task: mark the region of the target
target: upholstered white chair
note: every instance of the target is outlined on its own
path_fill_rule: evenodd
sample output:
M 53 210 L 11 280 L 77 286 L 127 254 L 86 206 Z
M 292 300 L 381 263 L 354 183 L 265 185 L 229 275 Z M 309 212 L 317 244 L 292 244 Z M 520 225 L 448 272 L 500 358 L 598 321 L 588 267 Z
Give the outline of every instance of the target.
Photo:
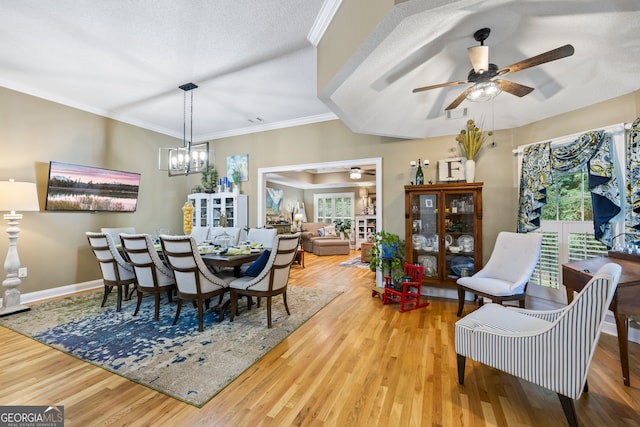
M 238 309 L 238 300 L 239 296 L 258 297 L 258 302 L 261 297 L 267 297 L 267 320 L 268 328 L 272 328 L 271 311 L 271 305 L 272 297 L 282 293 L 286 312 L 290 315 L 286 297 L 287 287 L 291 265 L 297 253 L 300 239 L 300 233 L 294 234 L 284 234 L 276 235 L 275 240 L 268 259 L 263 269 L 255 277 L 249 276 L 240 277 L 234 280 L 229 283 L 231 299 L 231 309 L 230 320 L 233 321 Z
M 220 276 L 213 273 L 209 270 L 199 254 L 195 240 L 189 236 L 179 236 L 159 235 L 166 262 L 173 271 L 175 276 L 178 299 L 176 313 L 173 324 L 177 324 L 183 301 L 193 301 L 197 303 L 199 332 L 203 330 L 203 317 L 204 307 L 210 299 L 216 296 L 222 297 L 228 290 L 229 282 L 233 280 L 233 276 Z M 218 322 L 222 321 L 224 314 L 224 307 L 219 307 L 218 314 Z
M 209 228 L 203 227 L 193 227 L 191 233 L 190 232 L 190 237 L 194 238 L 197 244 L 200 244 L 207 240 L 209 235 Z
M 104 307 L 108 297 L 114 286 L 117 288 L 117 312 L 121 310 L 123 298 L 127 297 L 129 285 L 136 284 L 136 279 L 135 274 L 132 266 L 127 262 L 116 248 L 113 240 L 110 234 L 93 232 L 85 232 L 93 252 L 99 263 L 104 285 L 104 294 L 101 306 Z
M 105 233 L 110 235 L 116 245 L 121 245 L 120 236 L 119 238 L 120 233 L 135 234 L 136 232 L 135 227 L 123 227 L 119 228 L 101 228 L 101 233 Z
M 222 237 L 229 239 L 229 245 L 237 245 L 239 242 L 241 228 L 237 227 L 210 227 L 208 239 L 209 240 L 214 242 Z
M 154 297 L 154 320 L 159 321 L 160 297 L 161 293 L 166 292 L 168 297 L 168 301 L 172 302 L 172 294 L 175 287 L 175 279 L 173 271 L 163 262 L 154 246 L 153 242 L 148 234 L 131 234 L 121 233 L 120 237 L 124 251 L 127 255 L 129 262 L 133 267 L 137 282 L 137 303 L 134 316 L 138 314 L 140 308 L 144 293 L 152 294 Z
M 526 287 L 539 259 L 542 239 L 542 233 L 525 233 L 499 232 L 490 259 L 482 269 L 469 277 L 462 277 L 457 280 L 458 288 L 458 310 L 457 315 L 461 316 L 464 307 L 465 291 L 472 293 L 479 297 L 479 305 L 482 306 L 484 297 L 491 299 L 495 303 L 502 304 L 503 301 L 518 300 L 520 308 L 524 308 Z
M 557 393 L 570 426 L 578 426 L 573 399 L 578 399 L 587 388 L 587 374 L 601 331 L 604 318 L 617 286 L 621 272 L 621 266 L 610 263 L 603 266 L 569 305 L 561 309 L 548 311 L 537 311 L 491 304 L 486 305 L 459 320 L 455 327 L 455 345 L 458 361 L 458 382 L 463 386 L 465 363 L 467 357 L 541 386 Z
M 262 244 L 264 248 L 273 248 L 275 239 L 278 231 L 274 228 L 250 228 L 247 234 L 247 240 L 253 243 L 257 243 Z

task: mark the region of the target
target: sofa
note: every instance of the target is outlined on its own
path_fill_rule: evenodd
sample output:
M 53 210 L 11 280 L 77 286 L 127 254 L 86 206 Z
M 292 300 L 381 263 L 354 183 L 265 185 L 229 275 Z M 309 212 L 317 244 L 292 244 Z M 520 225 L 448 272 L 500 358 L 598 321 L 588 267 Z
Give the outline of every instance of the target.
M 301 241 L 304 251 L 312 253 L 319 256 L 330 255 L 348 255 L 350 251 L 349 241 L 341 239 L 335 231 L 334 225 L 323 223 L 311 223 L 303 223 L 301 230 Z

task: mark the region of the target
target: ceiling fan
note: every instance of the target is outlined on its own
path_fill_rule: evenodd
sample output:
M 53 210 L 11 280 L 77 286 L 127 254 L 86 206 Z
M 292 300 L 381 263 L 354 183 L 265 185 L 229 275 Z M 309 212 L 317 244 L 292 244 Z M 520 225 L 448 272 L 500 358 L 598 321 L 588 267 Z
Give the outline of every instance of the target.
M 373 171 L 365 170 L 359 167 L 353 167 L 355 168 L 351 168 L 349 173 L 350 179 L 359 179 L 364 175 L 371 175 L 375 176 L 375 171 Z
M 495 64 L 489 63 L 489 47 L 484 45 L 484 41 L 489 37 L 490 28 L 482 28 L 474 33 L 474 38 L 481 45 L 468 48 L 469 58 L 474 68 L 469 72 L 467 79 L 434 85 L 415 88 L 412 92 L 415 93 L 433 89 L 471 83 L 475 84 L 459 95 L 445 110 L 456 109 L 465 98 L 474 101 L 485 101 L 491 99 L 503 91 L 519 97 L 529 94 L 534 88 L 499 78 L 506 75 L 549 62 L 573 55 L 575 49 L 570 43 L 530 58 L 525 59 L 505 67 L 500 68 Z

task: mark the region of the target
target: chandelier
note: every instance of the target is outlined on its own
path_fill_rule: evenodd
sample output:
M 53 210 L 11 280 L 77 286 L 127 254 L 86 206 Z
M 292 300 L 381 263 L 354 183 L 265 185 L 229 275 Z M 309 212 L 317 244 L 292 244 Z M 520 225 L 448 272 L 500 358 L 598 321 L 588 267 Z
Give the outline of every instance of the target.
M 198 86 L 193 83 L 187 83 L 178 87 L 184 91 L 184 109 L 183 132 L 183 146 L 174 148 L 161 148 L 159 156 L 159 168 L 162 170 L 167 170 L 169 176 L 188 175 L 192 173 L 199 173 L 206 172 L 209 167 L 209 142 L 193 144 L 193 92 Z

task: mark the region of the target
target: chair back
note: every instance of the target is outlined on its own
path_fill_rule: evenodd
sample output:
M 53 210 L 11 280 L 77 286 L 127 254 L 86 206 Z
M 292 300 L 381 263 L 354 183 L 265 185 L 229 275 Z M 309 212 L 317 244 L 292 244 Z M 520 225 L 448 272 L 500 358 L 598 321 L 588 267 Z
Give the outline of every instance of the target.
M 129 259 L 130 264 L 133 266 L 139 287 L 156 288 L 175 283 L 175 278 L 173 273 L 170 268 L 166 266 L 159 256 L 149 235 L 147 234 L 132 234 L 120 233 L 123 248 Z
M 511 290 L 514 294 L 523 293 L 528 282 L 537 264 L 540 254 L 542 239 L 542 233 L 526 233 L 500 232 L 497 237 L 493 251 L 489 260 L 482 270 L 476 273 L 475 277 L 487 277 L 501 280 L 512 283 Z
M 98 261 L 103 279 L 107 283 L 119 283 L 125 281 L 132 281 L 135 277 L 133 269 L 122 256 L 115 246 L 115 244 L 110 234 L 93 232 L 85 232 L 92 250 Z
M 178 236 L 160 235 L 160 240 L 165 259 L 170 268 L 173 270 L 178 290 L 182 293 L 195 295 L 203 293 L 203 286 L 206 282 L 210 282 L 212 286 L 207 286 L 208 291 L 212 288 L 225 288 L 229 286 L 226 282 L 209 271 L 198 251 L 197 245 L 194 239 L 189 236 Z
M 120 237 L 120 233 L 135 234 L 136 232 L 135 227 L 123 227 L 121 228 L 101 228 L 101 232 L 104 233 L 109 234 L 116 245 L 120 245 L 121 243 Z
M 210 227 L 209 236 L 208 240 L 216 242 L 223 238 L 227 240 L 228 245 L 237 245 L 239 242 L 241 228 L 235 227 Z
M 547 369 L 536 374 L 545 376 L 542 385 L 564 395 L 575 399 L 579 398 L 583 390 L 587 377 L 587 373 L 595 351 L 603 325 L 604 318 L 615 293 L 622 269 L 618 264 L 609 263 L 601 267 L 598 271 L 568 306 L 563 311 L 562 315 L 556 319 L 556 326 L 551 330 L 551 334 L 540 344 L 545 347 L 535 350 L 541 354 L 545 354 Z M 570 371 L 575 375 L 558 375 Z M 560 348 L 555 347 L 560 342 Z
M 276 235 L 274 244 L 270 256 L 264 269 L 251 282 L 246 288 L 247 289 L 258 291 L 271 291 L 283 288 L 287 286 L 291 266 L 296 256 L 300 240 L 300 232 L 293 234 L 284 234 Z
M 422 283 L 424 266 L 420 265 L 416 265 L 408 263 L 404 263 L 404 273 L 405 277 L 410 277 L 412 282 Z
M 247 235 L 247 240 L 253 243 L 258 243 L 263 245 L 263 247 L 269 249 L 274 248 L 275 243 L 275 239 L 277 235 L 277 230 L 274 228 L 250 228 Z

